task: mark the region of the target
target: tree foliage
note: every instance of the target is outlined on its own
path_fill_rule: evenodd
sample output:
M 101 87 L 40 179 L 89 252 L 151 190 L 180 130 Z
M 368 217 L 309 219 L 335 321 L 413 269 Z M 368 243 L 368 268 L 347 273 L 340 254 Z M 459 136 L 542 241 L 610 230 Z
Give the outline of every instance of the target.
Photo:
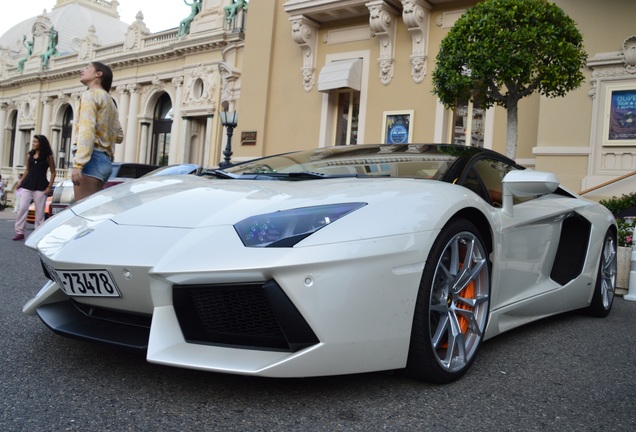
M 436 60 L 436 68 L 432 76 L 435 94 L 447 108 L 454 109 L 458 100 L 478 100 L 484 108 L 498 105 L 508 109 L 508 138 L 506 154 L 513 159 L 516 153 L 517 127 L 517 106 L 519 100 L 537 91 L 547 97 L 562 97 L 569 91 L 579 87 L 585 78 L 582 71 L 587 59 L 583 46 L 583 38 L 575 23 L 562 9 L 546 0 L 484 0 L 468 10 L 456 23 L 442 42 Z

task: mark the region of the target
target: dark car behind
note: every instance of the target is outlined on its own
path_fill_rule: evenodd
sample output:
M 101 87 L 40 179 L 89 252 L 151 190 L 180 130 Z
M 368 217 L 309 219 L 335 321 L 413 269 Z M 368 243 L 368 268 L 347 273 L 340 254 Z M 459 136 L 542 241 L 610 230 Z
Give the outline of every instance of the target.
M 200 175 L 203 170 L 202 166 L 197 164 L 191 164 L 187 163 L 185 164 L 179 164 L 164 166 L 156 169 L 144 175 L 144 177 L 149 176 L 180 175 Z
M 104 189 L 110 187 L 131 179 L 139 178 L 161 167 L 160 166 L 147 164 L 133 163 L 118 163 L 116 162 L 112 164 L 113 170 L 110 177 L 104 185 Z
M 110 177 L 104 185 L 104 189 L 121 183 L 127 181 L 141 177 L 160 167 L 156 165 L 133 163 L 123 163 L 115 162 L 113 165 L 113 170 Z M 64 209 L 74 201 L 74 192 L 73 185 L 71 180 L 63 180 L 55 189 L 50 206 L 50 211 L 51 215 L 55 215 Z

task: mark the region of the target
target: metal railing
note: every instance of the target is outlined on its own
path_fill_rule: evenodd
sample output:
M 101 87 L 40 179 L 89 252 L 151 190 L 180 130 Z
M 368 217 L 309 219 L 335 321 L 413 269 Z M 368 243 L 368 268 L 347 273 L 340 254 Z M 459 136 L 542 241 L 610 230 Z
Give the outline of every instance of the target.
M 583 196 L 584 195 L 588 193 L 592 192 L 617 183 L 623 180 L 636 176 L 636 171 L 623 175 L 616 178 L 579 192 L 579 195 Z

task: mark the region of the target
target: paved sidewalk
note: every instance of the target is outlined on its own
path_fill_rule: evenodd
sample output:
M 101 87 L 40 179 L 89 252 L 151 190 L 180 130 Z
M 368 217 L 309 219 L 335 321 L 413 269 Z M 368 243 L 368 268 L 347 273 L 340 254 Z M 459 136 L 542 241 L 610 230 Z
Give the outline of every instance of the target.
M 17 215 L 17 213 L 13 213 L 13 209 L 11 208 L 7 208 L 2 211 L 0 211 L 0 220 L 15 220 Z

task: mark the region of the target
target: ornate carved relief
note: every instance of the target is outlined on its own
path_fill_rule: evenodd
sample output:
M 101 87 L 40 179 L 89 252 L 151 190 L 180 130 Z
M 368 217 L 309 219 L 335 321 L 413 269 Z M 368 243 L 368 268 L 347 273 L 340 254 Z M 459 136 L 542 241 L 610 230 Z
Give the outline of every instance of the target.
M 9 114 L 15 110 L 19 109 L 18 108 L 15 102 L 11 100 L 6 100 L 1 102 L 0 103 L 0 109 L 6 111 L 7 114 Z M 6 122 L 5 127 L 6 128 L 10 127 L 10 124 Z
M 59 116 L 63 116 L 64 112 L 62 108 L 69 104 L 68 97 L 69 96 L 62 95 L 65 97 L 60 97 L 60 93 L 54 98 L 52 110 L 55 113 L 59 113 Z M 60 124 L 62 120 L 62 118 L 61 117 L 57 120 Z M 57 115 L 54 115 L 53 118 L 57 118 Z
M 91 24 L 88 29 L 87 35 L 82 39 L 78 41 L 79 45 L 80 43 L 78 55 L 80 60 L 86 60 L 93 57 L 92 56 L 94 49 L 100 47 L 101 45 L 97 36 L 95 26 Z
M 636 73 L 636 34 L 624 40 L 622 53 L 626 69 L 628 73 L 632 74 Z
M 615 66 L 610 66 L 599 69 L 594 69 L 592 76 L 594 78 L 605 79 L 620 78 L 625 76 L 629 72 L 624 65 L 613 65 Z
M 37 106 L 38 102 L 37 98 L 32 97 L 17 102 L 19 113 L 18 122 L 22 125 L 30 124 L 35 124 L 35 116 L 37 113 Z
M 128 92 L 126 85 L 120 85 L 119 87 L 118 85 L 114 91 L 118 94 L 119 94 L 119 99 Z
M 398 11 L 384 0 L 377 0 L 366 3 L 370 13 L 370 26 L 372 35 L 378 38 L 380 45 L 380 55 L 378 62 L 380 69 L 380 80 L 384 85 L 388 85 L 392 80 L 394 72 L 394 48 L 396 33 L 396 18 L 398 15 Z
M 636 35 L 632 35 L 626 39 L 623 43 L 621 51 L 600 53 L 595 55 L 588 61 L 587 66 L 592 69 L 592 78 L 597 79 L 601 79 L 624 78 L 631 77 L 636 74 Z
M 127 32 L 125 36 L 124 45 L 124 50 L 131 50 L 139 48 L 141 45 L 141 38 L 151 33 L 150 32 L 143 20 L 145 18 L 140 10 L 136 16 L 136 21 L 129 26 Z
M 150 85 L 143 86 L 140 91 L 142 95 L 141 106 L 143 107 L 147 107 L 150 99 L 158 92 L 162 92 L 166 91 L 166 83 L 164 82 L 155 74 L 153 77 Z M 124 94 L 128 89 L 122 89 L 120 94 Z
M 591 87 L 589 91 L 588 90 L 588 95 L 593 99 L 595 99 L 597 95 L 598 90 L 596 81 L 593 81 L 591 85 Z
M 636 170 L 636 159 L 634 153 L 628 150 L 623 151 L 607 151 L 602 154 L 601 170 L 618 171 L 632 171 Z
M 177 88 L 182 86 L 184 82 L 184 77 L 182 76 L 178 76 L 171 79 L 173 80 L 171 81 L 174 87 Z
M 410 57 L 412 66 L 412 77 L 415 82 L 419 84 L 423 81 L 426 74 L 427 50 L 427 38 L 430 15 L 428 3 L 424 0 L 402 0 L 403 9 L 402 14 L 403 19 L 412 37 L 412 53 Z
M 319 25 L 313 21 L 301 15 L 291 17 L 290 20 L 292 23 L 292 39 L 298 44 L 302 51 L 303 57 L 303 65 L 301 69 L 303 77 L 303 86 L 306 92 L 310 92 L 315 84 L 316 60 L 316 48 L 318 39 Z
M 10 56 L 10 49 L 4 46 L 0 46 L 0 79 L 6 79 L 9 67 L 13 66 L 13 62 Z
M 128 84 L 126 87 L 127 90 L 132 94 L 136 93 L 140 93 L 142 89 L 142 87 L 141 85 L 137 83 L 132 83 L 134 84 Z
M 451 28 L 457 21 L 457 20 L 467 11 L 463 9 L 461 10 L 452 11 L 444 12 L 436 17 L 435 22 L 438 27 L 447 28 Z
M 162 81 L 159 78 L 155 73 L 151 82 L 151 86 L 149 88 L 150 91 L 153 92 L 165 91 L 165 88 L 166 84 Z
M 214 72 L 212 66 L 209 66 L 200 64 L 198 67 L 193 70 L 190 77 L 187 82 L 184 100 L 184 105 L 192 106 L 199 105 L 212 105 L 215 86 L 214 83 Z
M 236 81 L 240 78 L 240 72 L 227 63 L 219 63 L 219 72 L 221 76 L 222 89 L 221 90 L 221 105 L 226 106 L 226 105 L 232 107 L 236 99 L 235 92 Z
M 48 43 L 48 39 L 47 37 L 49 29 L 52 27 L 52 22 L 48 16 L 45 12 L 36 18 L 36 22 L 34 23 L 32 28 L 33 44 L 33 55 L 39 55 L 43 53 L 46 49 Z

